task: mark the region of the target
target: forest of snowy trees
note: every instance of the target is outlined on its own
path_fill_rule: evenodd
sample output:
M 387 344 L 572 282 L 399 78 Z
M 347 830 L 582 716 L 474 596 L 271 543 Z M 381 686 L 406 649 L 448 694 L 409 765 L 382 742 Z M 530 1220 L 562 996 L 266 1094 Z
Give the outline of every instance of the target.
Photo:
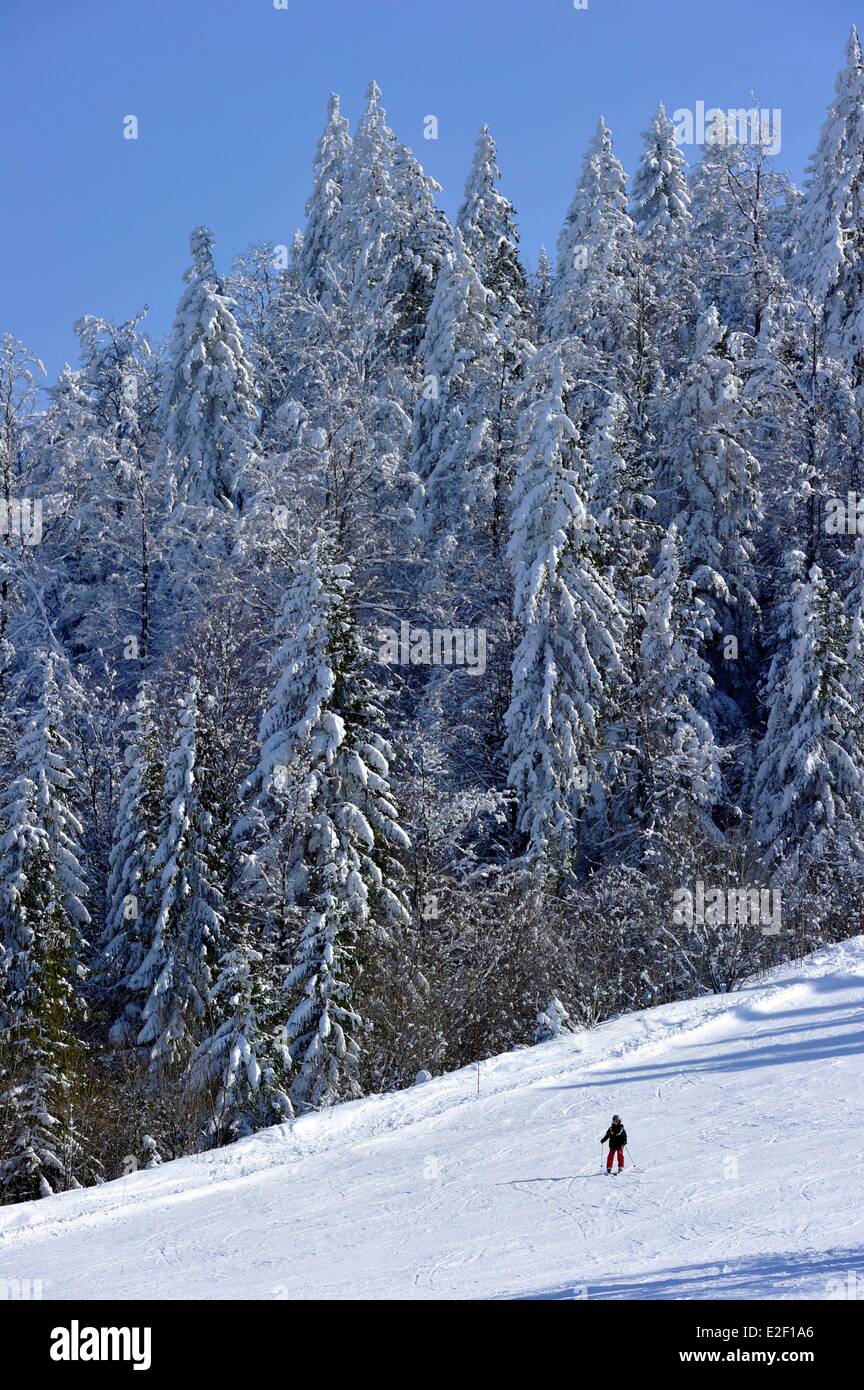
M 361 1094 L 391 1088 L 621 1012 L 734 985 L 745 974 L 859 930 L 864 872 L 864 511 L 858 493 L 864 429 L 864 59 L 854 30 L 803 190 L 795 188 L 766 142 L 717 117 L 690 168 L 661 104 L 629 181 L 602 117 L 586 153 L 553 259 L 526 269 L 492 134 L 483 127 L 454 225 L 435 203 L 439 188 L 391 130 L 374 81 L 353 136 L 333 95 L 315 157 L 305 228 L 290 247 L 254 245 L 224 270 L 208 228 L 196 227 L 174 325 L 164 344 L 150 339 L 143 309 L 119 325 L 86 315 L 76 326 L 81 358 L 47 388 L 36 352 L 7 334 L 0 350 L 0 1202 L 105 1180 Z M 782 914 L 673 911 L 684 889 L 698 902 L 747 889 L 782 904 Z

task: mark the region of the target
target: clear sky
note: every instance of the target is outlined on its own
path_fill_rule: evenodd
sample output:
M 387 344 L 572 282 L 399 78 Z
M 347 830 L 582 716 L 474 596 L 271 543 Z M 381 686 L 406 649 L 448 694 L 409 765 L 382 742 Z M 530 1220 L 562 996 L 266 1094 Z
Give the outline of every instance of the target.
M 725 108 L 751 105 L 751 93 L 782 112 L 782 163 L 799 178 L 817 139 L 851 22 L 864 23 L 864 1 L 842 0 L 591 0 L 579 11 L 572 0 L 288 0 L 284 10 L 269 0 L 0 0 L 0 329 L 10 329 L 43 357 L 51 378 L 77 350 L 71 324 L 85 311 L 120 320 L 147 302 L 154 337 L 168 328 L 188 260 L 188 232 L 202 221 L 213 227 L 220 266 L 255 239 L 287 243 L 302 220 L 314 150 L 331 89 L 339 92 L 353 126 L 370 76 L 379 81 L 391 125 L 443 187 L 442 204 L 450 214 L 458 205 L 477 130 L 485 120 L 498 141 L 504 188 L 518 208 L 526 258 L 533 264 L 541 240 L 552 250 L 587 144 L 601 111 L 612 128 L 618 154 L 630 172 L 648 119 L 662 97 L 669 112 L 700 102 Z M 438 140 L 424 140 L 422 126 L 427 115 L 438 117 Z M 123 119 L 138 117 L 139 139 L 123 139 Z

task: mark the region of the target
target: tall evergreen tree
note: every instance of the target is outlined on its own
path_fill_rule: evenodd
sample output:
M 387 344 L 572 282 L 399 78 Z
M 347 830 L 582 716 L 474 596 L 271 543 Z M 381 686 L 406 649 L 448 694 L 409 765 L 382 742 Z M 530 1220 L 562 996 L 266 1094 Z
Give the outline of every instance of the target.
M 14 776 L 0 802 L 0 927 L 4 964 L 0 1086 L 0 1190 L 8 1201 L 33 1198 L 76 1186 L 91 1175 L 91 1165 L 76 1134 L 73 1095 L 79 1048 L 75 1035 L 84 1015 L 82 996 L 84 932 L 90 919 L 83 901 L 86 889 L 80 856 L 81 824 L 72 808 L 73 779 L 55 656 L 38 651 L 32 665 L 38 688 L 36 702 L 18 741 Z
M 626 619 L 626 662 L 630 678 L 636 679 L 645 600 L 652 555 L 658 543 L 658 528 L 656 520 L 655 480 L 651 461 L 643 449 L 626 400 L 617 392 L 610 396 L 608 403 L 588 441 L 587 453 L 592 475 L 590 505 L 599 526 L 599 555 L 602 568 L 614 587 Z
M 528 296 L 526 275 L 519 259 L 518 246 L 519 239 L 513 205 L 497 188 L 501 176 L 497 163 L 497 149 L 488 128 L 484 124 L 477 139 L 472 166 L 467 179 L 464 198 L 457 216 L 456 225 L 483 285 L 495 295 L 501 315 L 507 319 L 520 318 L 526 314 Z
M 743 364 L 744 396 L 750 413 L 754 450 L 759 458 L 768 524 L 762 534 L 762 559 L 782 583 L 783 555 L 792 541 L 807 556 L 807 568 L 814 563 L 829 564 L 828 499 L 858 488 L 860 477 L 859 425 L 851 379 L 843 363 L 827 354 L 824 317 L 806 293 L 801 300 L 790 293 L 786 300 L 767 310 L 752 356 Z
M 695 829 L 714 834 L 710 813 L 720 794 L 719 751 L 707 716 L 713 682 L 702 652 L 711 630 L 705 608 L 682 569 L 678 531 L 674 524 L 665 533 L 650 584 L 641 643 L 641 665 L 638 693 L 640 712 L 636 733 L 639 766 L 638 813 L 645 853 L 656 858 L 660 847 L 668 849 L 676 837 L 683 843 Z
M 780 648 L 771 667 L 765 693 L 769 711 L 767 730 L 759 747 L 753 789 L 754 829 L 767 866 L 780 880 L 792 882 L 807 863 L 861 866 L 860 826 L 864 812 L 864 755 L 860 735 L 860 715 L 851 702 L 844 659 L 849 635 L 849 622 L 840 594 L 830 590 L 818 565 L 803 573 L 803 554 L 792 556 L 797 571 L 790 606 L 787 642 Z
M 313 189 L 306 205 L 306 226 L 299 258 L 299 268 L 302 284 L 309 293 L 319 298 L 333 294 L 338 271 L 336 261 L 336 232 L 343 199 L 343 188 L 347 162 L 352 148 L 348 121 L 341 115 L 339 95 L 332 93 L 329 99 L 327 120 L 316 150 Z
M 436 275 L 447 241 L 447 223 L 433 201 L 440 187 L 425 175 L 409 149 L 399 144 L 387 123 L 378 85 L 373 81 L 366 92 L 366 106 L 357 127 L 346 167 L 341 213 L 337 225 L 337 255 L 347 274 L 347 296 L 365 339 L 363 354 L 367 373 L 374 381 L 395 367 L 416 369 L 417 355 Z
M 172 1070 L 187 1063 L 193 1047 L 200 1042 L 205 1029 L 224 914 L 224 895 L 212 844 L 213 816 L 207 797 L 207 787 L 201 776 L 201 685 L 194 675 L 180 701 L 175 742 L 166 769 L 158 843 L 148 871 L 156 882 L 153 933 L 146 956 L 128 984 L 131 991 L 147 990 L 138 1042 L 148 1047 L 153 1068 Z
M 294 1005 L 284 1031 L 295 1069 L 291 1097 L 300 1108 L 319 1107 L 357 1092 L 363 967 L 367 952 L 383 949 L 392 933 L 400 931 L 409 921 L 400 886 L 399 853 L 407 848 L 407 838 L 398 821 L 389 780 L 390 747 L 378 731 L 381 718 L 362 667 L 365 658 L 351 610 L 351 583 L 348 568 L 327 557 L 326 546 L 316 546 L 285 597 L 280 629 L 285 636 L 278 655 L 279 678 L 261 730 L 262 752 L 252 784 L 260 798 L 277 799 L 293 823 L 290 888 L 299 924 L 299 939 L 286 987 Z
M 536 268 L 531 282 L 530 293 L 532 311 L 535 322 L 534 331 L 542 336 L 543 330 L 548 317 L 554 282 L 554 269 L 545 245 L 541 245 Z
M 504 348 L 492 318 L 493 296 L 484 287 L 457 230 L 454 249 L 439 274 L 422 347 L 427 386 L 418 400 L 414 415 L 409 466 L 419 479 L 415 500 L 418 530 L 442 566 L 454 566 L 454 553 L 468 560 L 487 539 L 487 544 L 500 536 L 505 495 L 494 414 Z
M 715 631 L 748 638 L 758 617 L 753 561 L 754 537 L 762 515 L 757 461 L 749 449 L 747 404 L 742 400 L 742 384 L 727 332 L 713 306 L 702 314 L 697 325 L 694 358 L 675 396 L 667 426 L 667 440 L 677 501 L 677 525 L 680 533 L 683 566 L 706 605 Z
M 151 865 L 158 847 L 164 776 L 159 751 L 152 691 L 148 682 L 142 681 L 128 719 L 128 735 L 124 754 L 126 770 L 119 792 L 116 821 L 110 854 L 103 950 L 99 970 L 101 989 L 107 993 L 114 1018 L 109 1035 L 113 1043 L 134 1042 L 143 1025 L 142 1008 L 147 994 L 132 989 L 130 983 L 142 965 L 150 945 L 154 907 L 155 884 L 150 880 Z
M 606 391 L 618 388 L 640 412 L 658 385 L 659 364 L 652 329 L 655 313 L 650 282 L 644 268 L 641 244 L 627 206 L 626 175 L 613 150 L 611 133 L 602 117 L 585 157 L 581 176 L 558 241 L 558 264 L 548 320 L 550 336 L 572 340 L 571 356 L 580 381 L 580 392 L 596 413 L 604 408 Z
M 846 49 L 846 63 L 837 76 L 835 95 L 821 133 L 819 144 L 810 164 L 804 197 L 800 210 L 798 273 L 825 317 L 829 351 L 848 364 L 856 390 L 864 383 L 864 247 L 862 240 L 862 207 L 864 203 L 864 170 L 861 157 L 864 146 L 864 60 L 857 30 L 853 25 Z
M 646 269 L 652 280 L 657 322 L 657 338 L 664 369 L 667 373 L 677 371 L 689 343 L 689 334 L 698 304 L 698 292 L 695 282 L 695 258 L 693 249 L 691 201 L 684 158 L 675 137 L 674 128 L 661 101 L 648 129 L 643 135 L 644 149 L 632 181 L 632 216 L 643 244 Z
M 510 781 L 518 801 L 518 824 L 532 854 L 566 866 L 579 848 L 578 822 L 587 802 L 604 803 L 613 770 L 603 739 L 615 706 L 615 686 L 624 676 L 620 650 L 624 623 L 614 591 L 598 569 L 596 524 L 587 507 L 590 485 L 576 429 L 565 404 L 567 385 L 559 349 L 550 346 L 536 355 L 529 386 L 533 397 L 524 414 L 518 470 L 513 495 L 509 551 L 515 588 L 514 613 L 523 633 L 513 662 L 513 696 L 507 718 Z
M 224 293 L 213 260 L 213 235 L 207 227 L 197 227 L 189 237 L 193 264 L 184 276 L 188 286 L 179 303 L 168 348 L 165 374 L 164 425 L 159 467 L 172 477 L 172 501 L 181 507 L 236 509 L 247 490 L 256 414 L 256 392 L 252 371 L 233 313 L 233 302 Z
M 191 1063 L 196 1084 L 216 1083 L 211 1120 L 211 1137 L 218 1142 L 244 1137 L 268 1126 L 293 1118 L 293 1108 L 288 1094 L 290 1054 L 278 1035 L 279 1009 L 271 962 L 253 945 L 248 922 L 244 916 L 221 960 L 211 998 L 216 1012 L 224 1015 L 212 1034 L 200 1044 Z

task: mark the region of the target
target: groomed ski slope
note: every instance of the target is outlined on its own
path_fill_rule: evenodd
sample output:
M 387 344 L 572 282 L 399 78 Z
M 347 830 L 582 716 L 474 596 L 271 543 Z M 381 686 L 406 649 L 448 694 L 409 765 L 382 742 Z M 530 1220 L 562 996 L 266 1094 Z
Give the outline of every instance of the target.
M 215 1153 L 176 1161 L 93 1189 L 0 1210 L 0 1280 L 41 1279 L 46 1299 L 485 1298 L 826 1299 L 855 1288 L 864 1297 L 864 937 L 819 952 L 735 993 L 651 1009 L 538 1047 L 496 1057 L 480 1065 L 480 1097 L 472 1067 L 403 1092 L 375 1097 L 272 1129 Z M 612 1179 L 600 1173 L 600 1139 L 614 1110 L 623 1115 L 638 1167 Z

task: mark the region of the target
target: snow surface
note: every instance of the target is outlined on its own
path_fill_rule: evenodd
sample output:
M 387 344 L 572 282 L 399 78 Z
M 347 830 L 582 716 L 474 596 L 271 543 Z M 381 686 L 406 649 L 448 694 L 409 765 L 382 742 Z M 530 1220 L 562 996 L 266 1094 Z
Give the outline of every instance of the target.
M 739 991 L 630 1014 L 600 1027 L 483 1062 L 478 1097 L 476 1068 L 467 1068 L 406 1091 L 371 1098 L 270 1129 L 220 1151 L 179 1160 L 105 1185 L 0 1210 L 0 1279 L 42 1279 L 46 1299 L 461 1298 L 833 1298 L 851 1287 L 864 1296 L 864 937 L 813 954 Z M 600 1139 L 614 1110 L 623 1116 L 638 1167 L 610 1179 L 599 1172 Z

